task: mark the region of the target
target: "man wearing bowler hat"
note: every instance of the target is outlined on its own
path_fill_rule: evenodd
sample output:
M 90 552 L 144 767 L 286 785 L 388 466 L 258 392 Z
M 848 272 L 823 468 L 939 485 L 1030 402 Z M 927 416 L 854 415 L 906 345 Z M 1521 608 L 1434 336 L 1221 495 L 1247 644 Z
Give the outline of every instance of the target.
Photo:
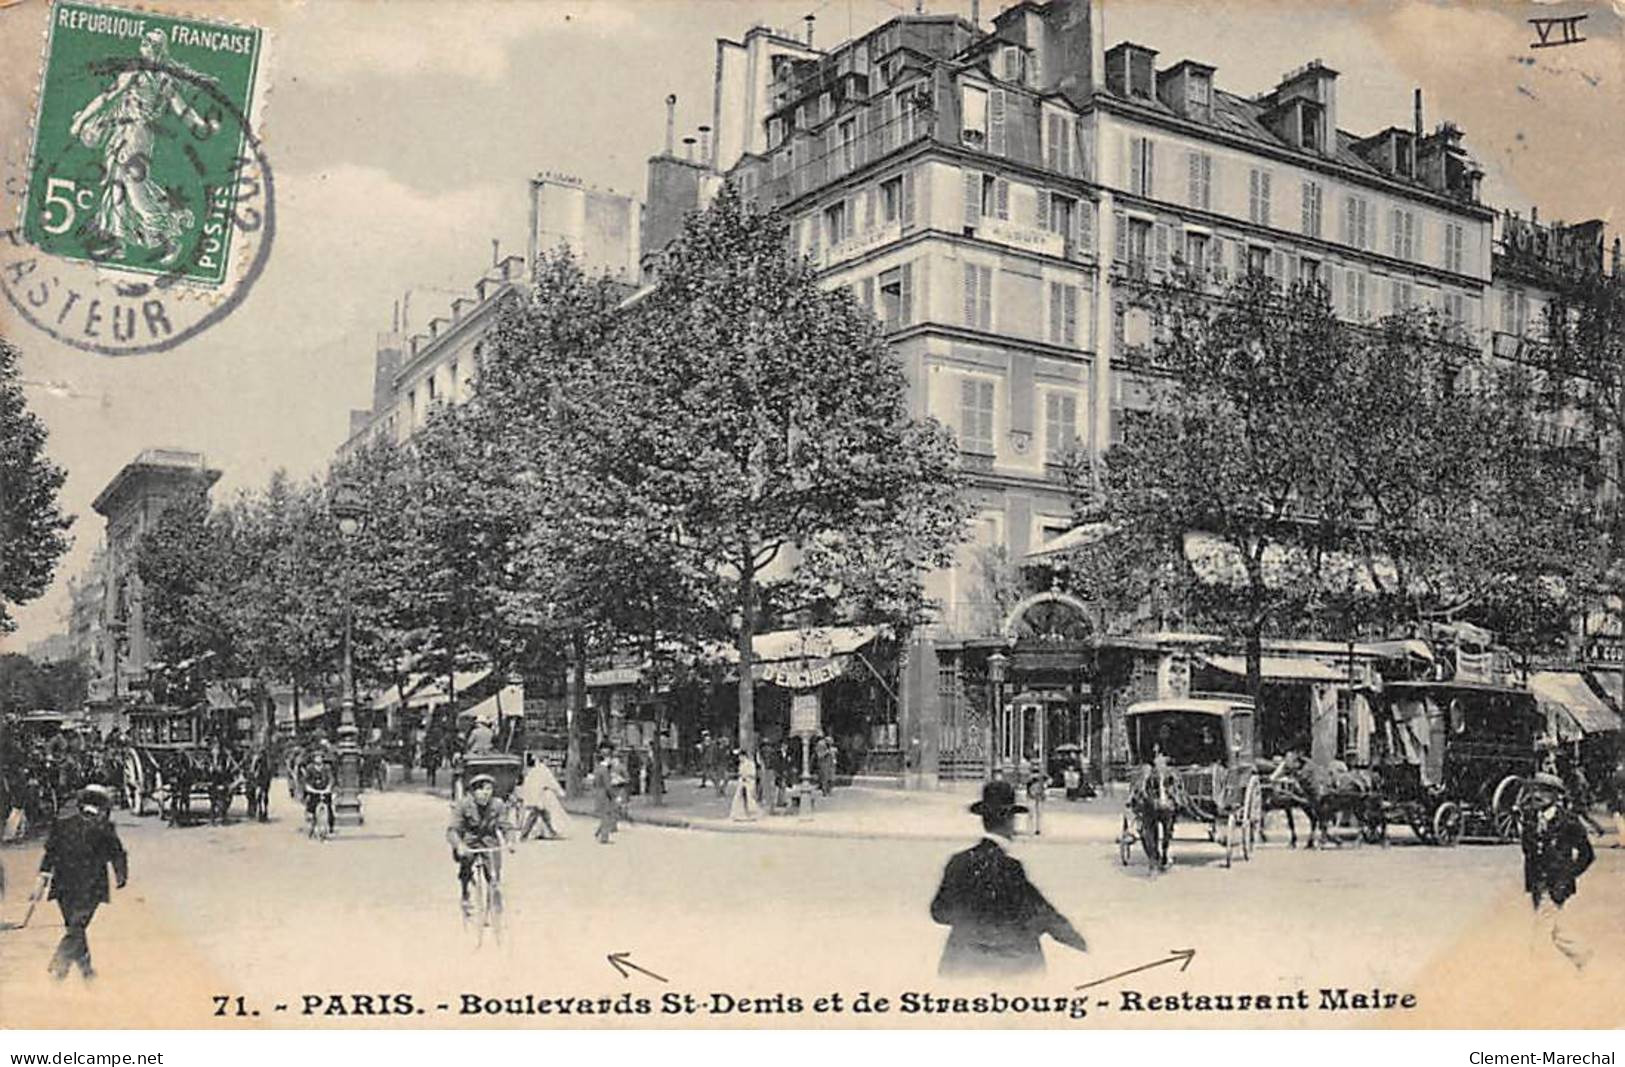
M 983 786 L 982 799 L 969 808 L 983 820 L 984 834 L 979 844 L 950 858 L 930 910 L 934 921 L 952 927 L 938 968 L 941 975 L 1037 974 L 1046 966 L 1039 938 L 1045 934 L 1082 952 L 1088 949 L 1084 938 L 1028 880 L 1022 864 L 1007 853 L 1014 834 L 1014 816 L 1029 810 L 1017 803 L 1013 785 L 998 779 Z
M 94 977 L 86 931 L 98 907 L 110 899 L 106 870 L 111 864 L 118 888 L 124 888 L 128 877 L 127 856 L 109 817 L 112 797 L 104 787 L 92 784 L 79 792 L 78 809 L 58 819 L 51 829 L 40 865 L 40 883 L 34 894 L 35 900 L 49 883 L 49 898 L 58 901 L 66 931 L 50 962 L 49 973 L 58 980 L 66 977 L 72 965 L 77 964 L 86 980 Z

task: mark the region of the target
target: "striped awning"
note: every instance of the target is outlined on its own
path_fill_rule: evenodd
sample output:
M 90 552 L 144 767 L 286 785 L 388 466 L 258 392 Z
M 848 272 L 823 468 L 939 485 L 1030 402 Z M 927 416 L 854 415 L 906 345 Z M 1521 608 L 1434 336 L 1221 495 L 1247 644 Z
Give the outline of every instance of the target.
M 1582 674 L 1574 671 L 1537 671 L 1530 676 L 1530 689 L 1539 702 L 1558 705 L 1585 734 L 1593 734 L 1620 730 L 1625 723 L 1617 713 L 1591 687 Z

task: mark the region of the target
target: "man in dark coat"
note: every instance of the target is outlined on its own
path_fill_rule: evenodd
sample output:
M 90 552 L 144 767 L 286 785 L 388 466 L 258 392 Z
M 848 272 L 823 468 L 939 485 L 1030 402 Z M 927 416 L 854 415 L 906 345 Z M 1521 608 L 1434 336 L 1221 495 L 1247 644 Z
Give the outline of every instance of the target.
M 1577 892 L 1577 879 L 1594 861 L 1594 851 L 1585 829 L 1568 804 L 1563 782 L 1553 774 L 1537 774 L 1524 797 L 1521 840 L 1524 857 L 1524 881 L 1536 912 L 1536 938 L 1548 940 L 1578 968 L 1583 968 L 1591 955 L 1561 926 L 1561 909 Z
M 1022 864 L 1007 853 L 1014 834 L 1014 816 L 1028 809 L 1016 803 L 1014 788 L 1006 781 L 991 781 L 984 786 L 981 800 L 969 809 L 983 818 L 984 834 L 979 844 L 950 858 L 931 908 L 932 920 L 952 927 L 938 968 L 941 975 L 1010 975 L 1042 973 L 1045 963 L 1039 938 L 1046 933 L 1061 943 L 1086 952 L 1086 940 L 1028 880 Z
M 42 889 L 48 874 L 50 878 L 49 898 L 57 901 L 67 929 L 50 962 L 49 971 L 57 980 L 65 978 L 72 964 L 77 963 L 86 979 L 95 977 L 86 932 L 98 906 L 108 901 L 107 867 L 111 864 L 118 888 L 124 888 L 128 875 L 126 853 L 110 820 L 111 798 L 103 787 L 92 785 L 81 791 L 78 810 L 60 818 L 52 827 L 40 866 Z

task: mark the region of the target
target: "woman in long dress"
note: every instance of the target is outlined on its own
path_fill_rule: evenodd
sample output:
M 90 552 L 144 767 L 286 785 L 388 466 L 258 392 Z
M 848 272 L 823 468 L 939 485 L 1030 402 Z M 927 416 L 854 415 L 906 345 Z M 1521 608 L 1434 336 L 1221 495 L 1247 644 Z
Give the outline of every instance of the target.
M 102 149 L 106 169 L 95 219 L 97 231 L 118 243 L 111 256 L 121 260 L 130 248 L 165 251 L 161 262 L 171 263 L 180 252 L 182 238 L 197 220 L 191 208 L 175 205 L 153 174 L 153 154 L 158 142 L 158 129 L 167 111 L 176 114 L 192 135 L 204 140 L 219 129 L 219 120 L 201 115 L 180 93 L 184 83 L 176 74 L 207 83 L 212 80 L 171 60 L 164 32 L 155 29 L 144 36 L 140 46 L 141 64 L 118 74 L 111 85 L 76 114 L 68 132 L 87 147 Z M 179 151 L 176 138 L 168 138 L 168 151 Z

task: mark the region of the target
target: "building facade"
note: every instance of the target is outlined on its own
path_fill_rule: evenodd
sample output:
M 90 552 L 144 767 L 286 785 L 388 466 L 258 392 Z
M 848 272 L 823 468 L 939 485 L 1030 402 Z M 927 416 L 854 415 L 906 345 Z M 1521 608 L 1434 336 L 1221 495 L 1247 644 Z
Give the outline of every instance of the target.
M 856 39 L 816 52 L 759 28 L 746 36 L 768 85 L 718 76 L 715 166 L 748 197 L 787 216 L 798 248 L 884 321 L 911 384 L 916 414 L 935 416 L 955 431 L 977 506 L 974 535 L 954 568 L 933 578 L 930 592 L 944 607 L 939 624 L 914 648 L 903 712 L 908 765 L 924 779 L 983 772 L 990 758 L 1048 761 L 1056 744 L 1077 744 L 1098 769 L 1109 760 L 1110 711 L 1083 671 L 1089 620 L 1059 597 L 1032 598 L 1012 609 L 994 574 L 1042 551 L 1071 529 L 1074 499 L 1062 481 L 1062 460 L 1078 444 L 1100 457 L 1150 403 L 1153 381 L 1140 357 L 1153 340 L 1149 289 L 1180 271 L 1219 288 L 1247 272 L 1323 285 L 1338 315 L 1358 323 L 1414 306 L 1436 309 L 1472 343 L 1494 352 L 1498 333 L 1520 337 L 1538 312 L 1496 255 L 1496 214 L 1479 199 L 1481 175 L 1451 122 L 1425 128 L 1419 90 L 1410 124 L 1357 135 L 1338 126 L 1339 73 L 1316 61 L 1284 75 L 1272 91 L 1249 99 L 1220 89 L 1217 69 L 1194 56 L 1160 67 L 1157 51 L 1128 41 L 1106 48 L 1089 0 L 1023 1 L 998 12 L 990 30 L 953 16 L 901 15 Z M 988 649 L 1013 649 L 1007 701 L 990 699 Z M 1033 709 L 1024 729 L 1011 706 Z

